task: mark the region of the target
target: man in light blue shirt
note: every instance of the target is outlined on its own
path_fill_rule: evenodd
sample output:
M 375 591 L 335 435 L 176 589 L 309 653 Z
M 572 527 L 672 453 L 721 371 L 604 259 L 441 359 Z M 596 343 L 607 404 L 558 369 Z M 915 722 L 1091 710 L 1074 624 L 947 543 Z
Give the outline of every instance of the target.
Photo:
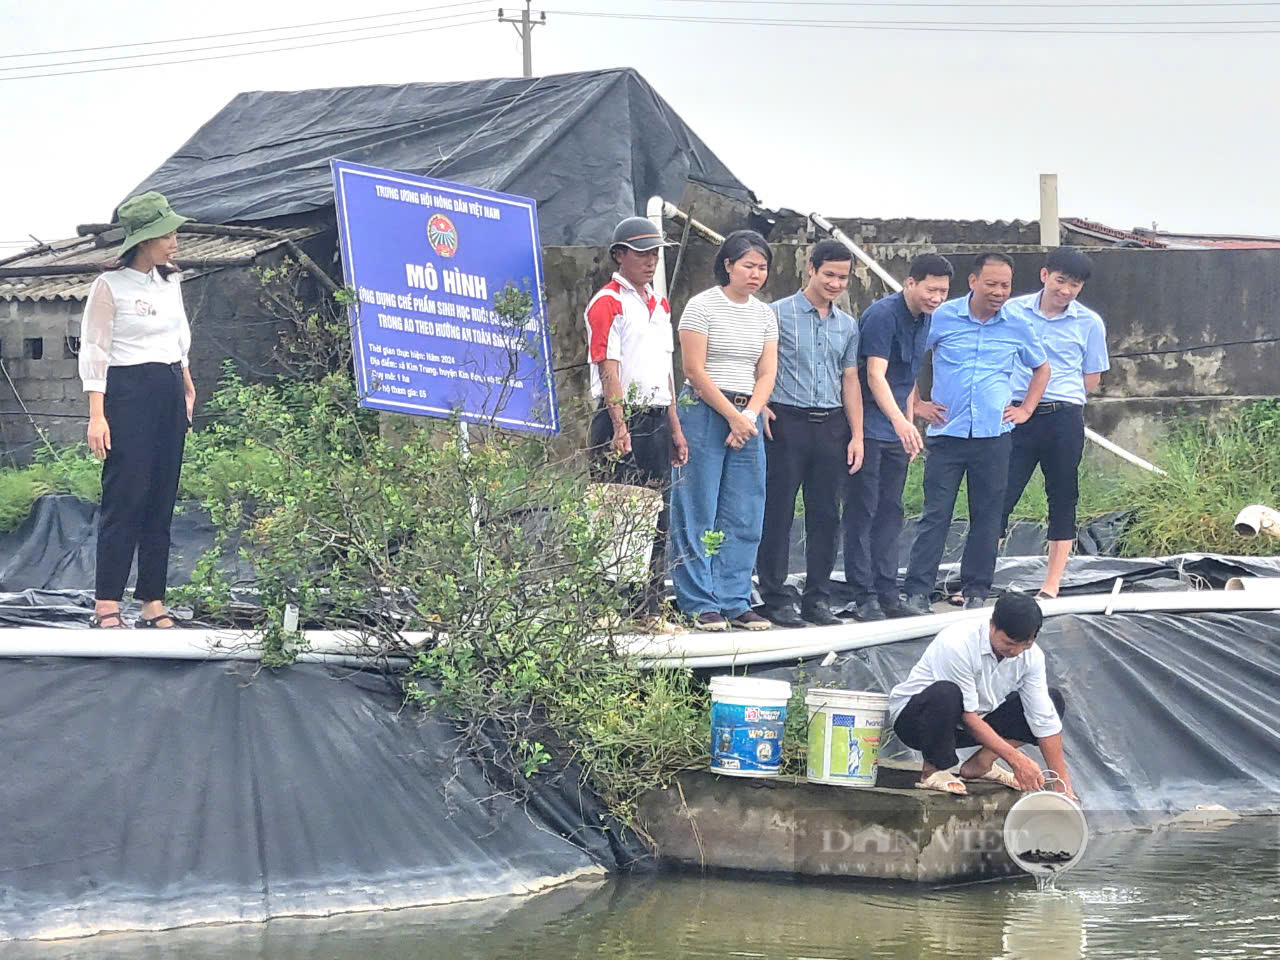
M 1048 356 L 1052 371 L 1048 385 L 1032 416 L 1014 429 L 1001 535 L 1007 534 L 1008 519 L 1037 465 L 1042 471 L 1048 504 L 1048 566 L 1039 597 L 1056 598 L 1076 533 L 1076 507 L 1078 499 L 1078 470 L 1084 447 L 1084 406 L 1089 392 L 1097 387 L 1101 374 L 1109 369 L 1104 320 L 1096 313 L 1078 302 L 1077 298 L 1091 274 L 1092 262 L 1082 251 L 1062 246 L 1051 251 L 1041 272 L 1042 291 L 1013 299 L 1005 305 L 1006 312 L 1025 320 L 1036 330 Z M 1015 405 L 1024 400 L 1032 372 L 1019 362 L 1015 367 L 1012 385 Z
M 970 294 L 944 303 L 933 314 L 926 345 L 933 353 L 932 402 L 942 408 L 943 423 L 929 426 L 924 483 L 925 508 L 910 555 L 902 605 L 912 614 L 927 614 L 959 487 L 968 478 L 969 530 L 961 562 L 961 588 L 966 608 L 980 608 L 988 596 L 994 571 L 1007 480 L 1012 430 L 1031 416 L 1050 378 L 1050 366 L 1034 328 L 1027 320 L 1003 309 L 1012 289 L 1013 261 L 1003 253 L 987 252 L 976 256 L 969 278 Z M 1012 377 L 1017 362 L 1033 371 L 1020 406 L 1012 405 Z

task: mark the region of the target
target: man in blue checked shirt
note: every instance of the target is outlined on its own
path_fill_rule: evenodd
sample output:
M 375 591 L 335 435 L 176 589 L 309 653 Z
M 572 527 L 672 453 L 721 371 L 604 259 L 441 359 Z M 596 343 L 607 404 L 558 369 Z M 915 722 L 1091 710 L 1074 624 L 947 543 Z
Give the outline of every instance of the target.
M 1032 416 L 1050 378 L 1050 366 L 1035 329 L 1025 318 L 1004 309 L 1012 288 L 1013 261 L 1003 253 L 987 252 L 976 256 L 969 276 L 970 294 L 944 303 L 933 314 L 926 346 L 933 354 L 932 401 L 942 408 L 943 424 L 929 426 L 924 482 L 924 511 L 910 555 L 903 605 L 910 614 L 930 614 L 930 601 L 960 485 L 967 477 L 969 525 L 961 566 L 961 588 L 967 610 L 981 607 L 989 593 L 995 565 L 1014 428 Z M 1019 361 L 1032 372 L 1020 405 L 1013 405 L 1012 376 Z
M 764 616 L 779 626 L 832 625 L 842 622 L 829 609 L 830 582 L 840 524 L 839 504 L 845 478 L 859 469 L 863 458 L 862 404 L 857 371 L 858 328 L 855 319 L 833 303 L 847 288 L 852 262 L 851 252 L 838 241 L 828 240 L 815 244 L 809 258 L 806 287 L 795 294 L 771 304 L 778 320 L 778 373 L 769 403 L 763 412 L 766 446 L 766 497 L 762 536 L 755 561 Z M 804 491 L 807 572 L 799 612 L 786 589 L 795 501 L 798 490 Z
M 1007 534 L 1008 519 L 1037 465 L 1042 471 L 1048 504 L 1048 567 L 1039 598 L 1056 598 L 1076 533 L 1076 507 L 1078 499 L 1078 470 L 1084 447 L 1084 408 L 1088 393 L 1097 388 L 1102 373 L 1109 369 L 1105 327 L 1101 316 L 1076 300 L 1091 273 L 1092 263 L 1088 256 L 1076 249 L 1061 246 L 1050 253 L 1041 271 L 1042 291 L 1009 300 L 1004 310 L 1025 320 L 1038 332 L 1053 371 L 1035 414 L 1014 429 L 1001 536 Z M 1022 403 L 1033 374 L 1020 363 L 1015 365 L 1013 388 L 1014 404 Z

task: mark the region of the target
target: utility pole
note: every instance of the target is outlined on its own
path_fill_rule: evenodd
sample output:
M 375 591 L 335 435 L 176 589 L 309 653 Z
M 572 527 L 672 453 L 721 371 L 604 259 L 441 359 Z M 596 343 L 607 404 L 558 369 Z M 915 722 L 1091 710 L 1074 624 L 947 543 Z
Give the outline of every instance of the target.
M 540 13 L 540 18 L 535 21 L 532 16 L 531 5 L 532 0 L 525 0 L 525 8 L 519 17 L 505 16 L 503 8 L 499 8 L 498 13 L 499 22 L 505 22 L 513 24 L 521 38 L 523 50 L 523 77 L 532 78 L 531 36 L 533 28 L 538 25 L 546 25 L 546 16 L 545 12 Z
M 1058 179 L 1056 174 L 1040 174 L 1040 226 L 1041 246 L 1056 247 L 1060 245 L 1060 232 L 1058 198 Z

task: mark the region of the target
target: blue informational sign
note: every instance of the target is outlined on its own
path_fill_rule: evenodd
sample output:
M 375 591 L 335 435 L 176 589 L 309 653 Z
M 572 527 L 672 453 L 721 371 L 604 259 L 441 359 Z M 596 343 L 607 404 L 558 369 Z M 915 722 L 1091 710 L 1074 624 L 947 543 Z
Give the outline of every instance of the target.
M 526 198 L 334 159 L 332 165 L 340 246 L 346 283 L 356 292 L 356 302 L 351 306 L 355 373 L 362 406 L 400 413 L 447 417 L 457 412 L 464 421 L 490 423 L 511 429 L 547 434 L 559 432 L 549 331 L 542 299 L 542 268 L 535 201 Z M 532 313 L 512 316 L 495 308 L 496 300 L 508 286 L 527 292 L 532 300 Z

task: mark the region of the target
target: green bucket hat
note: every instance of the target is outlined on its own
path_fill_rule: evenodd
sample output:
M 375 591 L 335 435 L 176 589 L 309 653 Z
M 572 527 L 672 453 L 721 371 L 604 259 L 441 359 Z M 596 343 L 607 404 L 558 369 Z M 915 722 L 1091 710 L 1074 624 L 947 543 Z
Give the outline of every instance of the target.
M 176 230 L 178 226 L 192 219 L 176 214 L 162 194 L 152 191 L 128 199 L 119 207 L 118 218 L 126 233 L 118 256 L 123 257 L 128 251 L 141 242 L 164 236 Z

